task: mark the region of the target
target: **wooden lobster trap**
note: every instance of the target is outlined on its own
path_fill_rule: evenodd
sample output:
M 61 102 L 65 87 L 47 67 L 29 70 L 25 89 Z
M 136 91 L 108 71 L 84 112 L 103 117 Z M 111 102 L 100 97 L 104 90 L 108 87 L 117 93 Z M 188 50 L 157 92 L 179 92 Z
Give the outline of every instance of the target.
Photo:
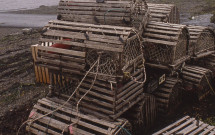
M 148 64 L 152 66 L 160 67 L 163 66 L 164 68 L 169 66 L 174 67 L 175 67 L 183 62 L 188 59 L 187 51 L 189 48 L 189 35 L 188 30 L 185 25 L 171 24 L 159 22 L 149 22 L 143 34 L 144 40 L 143 38 L 144 46 L 144 50 L 145 58 Z
M 150 21 L 164 22 L 168 23 L 172 23 L 179 24 L 180 22 L 180 16 L 178 8 L 173 4 L 161 4 L 147 3 L 148 7 L 150 11 Z
M 99 24 L 108 25 L 121 26 L 134 27 L 138 29 L 138 30 L 142 30 L 143 24 L 147 22 L 149 13 L 146 7 L 144 6 L 148 6 L 146 4 L 142 4 L 142 1 L 131 1 L 133 0 L 128 1 L 108 0 L 99 0 L 101 1 L 95 0 L 86 1 L 84 0 L 62 0 L 59 2 L 58 11 L 58 19 L 60 20 L 76 22 L 81 22 L 85 23 L 86 22 L 92 24 Z
M 57 98 L 43 98 L 38 101 L 34 106 L 29 116 L 28 123 L 26 128 L 28 132 L 32 132 L 31 133 L 36 135 L 41 134 L 47 134 L 62 135 L 62 134 L 81 135 L 127 135 L 127 133 L 131 132 L 131 126 L 129 122 L 125 119 L 117 119 L 117 120 L 113 122 L 105 120 L 99 119 L 98 118 L 94 116 L 81 113 L 76 111 L 72 106 L 68 104 L 62 107 L 61 105 L 63 101 Z M 45 115 L 49 113 L 51 114 L 47 115 Z M 54 112 L 52 111 L 55 110 Z
M 172 134 L 181 135 L 189 135 L 187 134 L 194 135 L 214 135 L 215 133 L 215 127 L 198 120 L 189 116 L 186 116 L 182 118 L 166 127 L 157 132 L 151 135 L 174 135 Z
M 142 99 L 141 93 L 143 92 L 143 83 L 145 75 L 143 64 L 144 61 L 142 49 L 142 42 L 140 37 L 133 28 L 104 25 L 98 25 L 78 23 L 62 21 L 50 21 L 45 29 L 41 39 L 41 45 L 37 45 L 35 48 L 36 52 L 35 58 L 35 62 L 37 66 L 43 67 L 48 69 L 51 83 L 53 86 L 56 82 L 60 85 L 54 88 L 57 92 L 59 96 L 63 97 L 63 99 L 67 98 L 74 90 L 85 74 L 88 73 L 86 78 L 81 84 L 79 89 L 76 93 L 76 102 L 90 89 L 87 95 L 85 96 L 80 104 L 80 108 L 84 111 L 94 114 L 98 112 L 98 116 L 109 119 L 117 119 L 120 115 Z M 64 92 L 59 90 L 63 87 L 65 87 L 68 82 L 74 87 L 69 89 Z M 54 79 L 52 74 L 56 74 L 56 79 Z
M 212 71 L 206 68 L 200 67 L 199 66 L 185 65 L 182 69 L 181 75 L 183 82 L 183 83 L 185 90 L 189 91 L 193 91 L 193 92 L 198 98 L 200 100 L 204 99 L 205 97 L 211 93 L 212 94 L 214 94 L 214 89 L 213 76 Z
M 198 58 L 207 56 L 213 53 L 214 53 L 215 45 L 215 34 L 213 29 L 208 27 L 198 26 L 188 26 L 188 27 L 190 34 L 190 44 L 193 49 L 193 53 L 192 51 L 191 54 L 194 57 Z

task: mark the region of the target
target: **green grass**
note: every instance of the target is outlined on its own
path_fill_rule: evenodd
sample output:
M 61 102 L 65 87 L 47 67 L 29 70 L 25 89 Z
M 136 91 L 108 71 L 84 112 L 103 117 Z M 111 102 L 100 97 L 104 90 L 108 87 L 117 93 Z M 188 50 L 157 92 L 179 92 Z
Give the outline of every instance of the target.
M 215 126 L 215 117 L 208 117 L 208 119 L 207 117 L 205 121 L 204 119 L 204 122 L 209 124 L 210 125 Z
M 204 10 L 207 11 L 205 12 L 211 13 L 215 12 L 215 1 L 213 0 L 205 0 L 207 4 L 207 8 L 206 6 Z
M 211 18 L 211 23 L 215 23 L 215 1 L 213 0 L 205 0 L 207 4 L 207 5 L 204 9 L 205 12 L 208 13 L 212 13 L 213 15 Z

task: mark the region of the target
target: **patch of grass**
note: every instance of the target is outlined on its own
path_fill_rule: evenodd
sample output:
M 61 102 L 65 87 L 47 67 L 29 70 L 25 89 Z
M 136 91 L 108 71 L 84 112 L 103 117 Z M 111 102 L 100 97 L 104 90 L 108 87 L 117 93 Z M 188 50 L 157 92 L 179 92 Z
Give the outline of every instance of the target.
M 213 0 L 205 0 L 207 4 L 208 5 L 204 7 L 203 11 L 206 13 L 211 13 L 215 12 L 215 1 Z
M 215 117 L 209 117 L 205 119 L 204 122 L 209 124 L 210 125 L 215 126 Z

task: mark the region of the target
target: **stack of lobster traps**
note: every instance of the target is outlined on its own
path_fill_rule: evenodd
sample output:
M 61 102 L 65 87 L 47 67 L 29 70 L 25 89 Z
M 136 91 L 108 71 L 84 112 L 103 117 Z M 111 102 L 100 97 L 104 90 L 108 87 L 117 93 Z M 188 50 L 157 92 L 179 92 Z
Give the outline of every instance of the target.
M 150 21 L 146 26 L 143 35 L 143 39 L 144 53 L 146 61 L 146 66 L 147 80 L 153 80 L 146 83 L 146 88 L 148 92 L 153 93 L 156 97 L 158 106 L 159 114 L 169 114 L 182 100 L 182 93 L 186 93 L 192 91 L 193 95 L 197 96 L 199 100 L 204 98 L 211 93 L 215 93 L 213 81 L 214 79 L 214 67 L 213 58 L 215 46 L 215 40 L 214 31 L 212 28 L 200 26 L 187 26 L 179 24 L 173 24 L 169 23 L 161 22 Z M 164 76 L 169 78 L 164 81 Z M 174 84 L 175 80 L 179 80 Z
M 133 126 L 134 134 L 139 129 L 144 129 L 143 133 L 149 129 L 153 124 L 156 118 L 158 109 L 159 115 L 165 116 L 173 112 L 181 102 L 185 90 L 194 91 L 193 93 L 198 95 L 199 99 L 203 98 L 213 90 L 214 86 L 212 85 L 215 68 L 214 57 L 215 42 L 214 31 L 209 28 L 197 26 L 187 26 L 179 24 L 179 13 L 176 6 L 169 4 L 151 4 L 141 0 L 60 0 L 58 10 L 58 20 L 50 21 L 44 28 L 41 35 L 40 44 L 32 46 L 32 50 L 35 67 L 36 81 L 50 84 L 48 97 L 42 99 L 34 106 L 27 122 L 27 130 L 34 134 L 40 133 L 47 134 L 96 134 L 121 135 L 130 134 Z M 204 61 L 212 64 L 202 64 Z
M 142 48 L 142 36 L 143 28 L 148 22 L 149 12 L 142 2 L 137 2 L 105 1 L 91 0 L 87 1 L 73 0 L 61 0 L 58 9 L 58 20 L 51 21 L 44 27 L 39 44 L 33 46 L 35 67 L 42 69 L 41 75 L 49 79 L 40 78 L 50 83 L 49 96 L 39 101 L 34 107 L 30 115 L 27 130 L 35 134 L 38 132 L 42 133 L 55 134 L 67 133 L 74 134 L 115 134 L 120 135 L 129 133 L 130 125 L 127 119 L 122 119 L 121 116 L 135 106 L 137 109 L 136 113 L 145 114 L 138 120 L 143 121 L 148 120 L 149 125 L 155 119 L 156 115 L 155 100 L 152 95 L 147 95 L 143 94 L 143 89 L 146 78 L 144 63 L 145 61 Z M 145 108 L 151 106 L 155 106 L 145 111 Z M 151 120 L 149 121 L 147 116 L 151 116 Z M 130 114 L 134 116 L 137 114 Z
M 144 30 L 143 37 L 144 55 L 145 55 L 148 78 L 148 80 L 154 80 L 147 82 L 146 86 L 148 92 L 152 92 L 156 97 L 158 106 L 159 114 L 170 114 L 167 112 L 172 112 L 178 103 L 179 105 L 182 100 L 182 91 L 191 91 L 197 95 L 198 99 L 202 99 L 206 97 L 209 93 L 214 93 L 213 77 L 214 71 L 213 63 L 211 62 L 214 51 L 215 44 L 214 35 L 214 31 L 210 28 L 198 26 L 187 26 L 179 24 L 173 24 L 161 22 L 150 22 L 146 25 L 146 29 Z M 165 82 L 161 80 L 164 76 L 168 77 Z M 173 81 L 178 79 L 178 82 Z M 170 82 L 173 84 L 170 86 Z M 170 104 L 174 104 L 173 106 Z M 205 64 L 210 63 L 212 64 Z

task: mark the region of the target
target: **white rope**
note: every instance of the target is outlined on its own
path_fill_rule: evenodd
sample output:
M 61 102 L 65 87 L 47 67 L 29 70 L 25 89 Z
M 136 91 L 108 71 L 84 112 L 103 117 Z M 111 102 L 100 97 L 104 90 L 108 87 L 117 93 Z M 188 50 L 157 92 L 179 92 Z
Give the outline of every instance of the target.
M 80 121 L 79 117 L 80 119 L 79 114 L 79 105 L 83 98 L 90 92 L 94 85 L 97 78 L 98 73 L 99 69 L 100 59 L 100 54 L 97 61 L 98 64 L 97 65 L 96 71 L 97 70 L 96 74 L 92 83 L 90 87 L 86 93 L 81 97 L 77 103 L 76 107 L 77 117 L 77 121 L 72 123 L 73 124 L 70 124 L 63 129 L 62 134 L 63 135 L 66 128 L 67 128 L 74 125 L 74 124 L 78 124 L 79 120 Z
M 142 44 L 139 34 L 133 29 L 132 29 L 137 36 L 140 44 L 140 49 L 142 54 L 143 68 L 144 79 L 143 82 L 140 83 L 143 84 L 146 82 L 146 76 L 145 63 L 144 54 L 142 46 Z

